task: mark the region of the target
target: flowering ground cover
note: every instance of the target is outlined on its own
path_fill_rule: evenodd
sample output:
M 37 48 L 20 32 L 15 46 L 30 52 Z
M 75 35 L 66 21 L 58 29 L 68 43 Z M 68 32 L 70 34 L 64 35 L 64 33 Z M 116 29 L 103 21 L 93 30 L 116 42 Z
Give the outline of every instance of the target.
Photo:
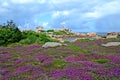
M 0 80 L 120 80 L 120 46 L 116 46 L 106 47 L 101 46 L 101 44 L 106 43 L 112 41 L 120 41 L 120 39 L 107 39 L 105 40 L 97 40 L 89 41 L 79 40 L 75 42 L 69 43 L 65 43 L 69 45 L 68 46 L 64 46 L 51 48 L 42 48 L 41 45 L 32 45 L 9 47 L 0 47 Z

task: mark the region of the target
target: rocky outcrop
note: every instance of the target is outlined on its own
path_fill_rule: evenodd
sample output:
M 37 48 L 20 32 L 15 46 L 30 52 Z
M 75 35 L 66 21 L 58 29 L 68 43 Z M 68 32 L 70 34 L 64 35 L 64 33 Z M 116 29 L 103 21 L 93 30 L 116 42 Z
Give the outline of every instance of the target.
M 109 42 L 105 44 L 103 44 L 101 45 L 107 47 L 112 46 L 119 46 L 120 44 L 120 42 Z
M 107 38 L 117 38 L 118 34 L 117 32 L 108 32 L 107 35 L 106 39 Z
M 89 32 L 91 33 L 87 33 L 88 37 L 96 37 L 97 36 L 96 32 Z
M 62 46 L 62 44 L 57 42 L 48 42 L 46 43 L 41 47 L 45 48 L 52 47 Z

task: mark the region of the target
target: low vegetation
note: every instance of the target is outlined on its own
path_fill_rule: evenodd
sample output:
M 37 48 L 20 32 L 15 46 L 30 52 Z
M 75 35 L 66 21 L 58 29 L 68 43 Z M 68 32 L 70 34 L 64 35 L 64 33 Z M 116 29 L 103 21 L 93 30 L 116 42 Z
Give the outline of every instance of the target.
M 62 46 L 51 48 L 42 48 L 42 44 L 48 41 L 55 41 L 52 39 L 44 33 L 37 33 L 33 31 L 25 31 L 21 32 L 18 28 L 12 26 L 5 25 L 0 28 L 0 76 L 0 80 L 120 80 L 120 46 L 113 46 L 107 47 L 101 46 L 101 44 L 114 41 L 119 41 L 120 43 L 120 38 L 113 39 L 109 39 L 93 40 L 89 41 L 88 39 L 75 41 L 70 43 L 64 43 L 68 45 L 66 46 Z M 18 32 L 21 37 L 18 37 Z M 12 33 L 15 33 L 16 30 L 16 34 L 13 35 Z M 12 22 L 8 23 L 11 24 L 11 23 Z M 15 40 L 12 39 L 16 38 L 15 39 Z

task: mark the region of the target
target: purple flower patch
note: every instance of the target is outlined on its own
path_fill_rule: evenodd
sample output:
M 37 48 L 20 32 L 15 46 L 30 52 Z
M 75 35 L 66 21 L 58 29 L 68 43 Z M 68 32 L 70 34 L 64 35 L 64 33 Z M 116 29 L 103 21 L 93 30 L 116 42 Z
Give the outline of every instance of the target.
M 17 68 L 15 72 L 13 73 L 18 74 L 19 74 L 30 71 L 32 67 L 30 65 L 27 65 Z
M 63 70 L 54 70 L 53 72 L 52 70 L 51 76 L 57 78 L 61 78 L 65 76 L 65 71 Z
M 53 60 L 54 59 L 50 57 L 45 55 L 38 55 L 37 57 L 43 65 L 47 66 L 50 65 Z
M 28 49 L 29 51 L 30 49 L 30 51 L 41 47 L 37 45 L 31 45 L 33 46 L 29 46 Z
M 106 57 L 108 58 L 106 59 L 108 59 L 114 63 L 116 64 L 120 64 L 120 56 L 114 55 L 110 55 Z

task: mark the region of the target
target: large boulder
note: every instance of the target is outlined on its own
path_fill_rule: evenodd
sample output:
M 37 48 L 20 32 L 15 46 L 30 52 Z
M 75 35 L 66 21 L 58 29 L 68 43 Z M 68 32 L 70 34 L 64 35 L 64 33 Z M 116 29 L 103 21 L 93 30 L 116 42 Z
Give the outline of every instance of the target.
M 62 46 L 62 44 L 57 42 L 48 42 L 46 43 L 41 47 L 45 48 L 52 47 Z
M 108 32 L 107 34 L 107 38 L 117 38 L 118 34 L 117 32 Z
M 112 46 L 119 46 L 120 44 L 120 42 L 109 42 L 105 44 L 103 44 L 101 45 L 107 47 Z

